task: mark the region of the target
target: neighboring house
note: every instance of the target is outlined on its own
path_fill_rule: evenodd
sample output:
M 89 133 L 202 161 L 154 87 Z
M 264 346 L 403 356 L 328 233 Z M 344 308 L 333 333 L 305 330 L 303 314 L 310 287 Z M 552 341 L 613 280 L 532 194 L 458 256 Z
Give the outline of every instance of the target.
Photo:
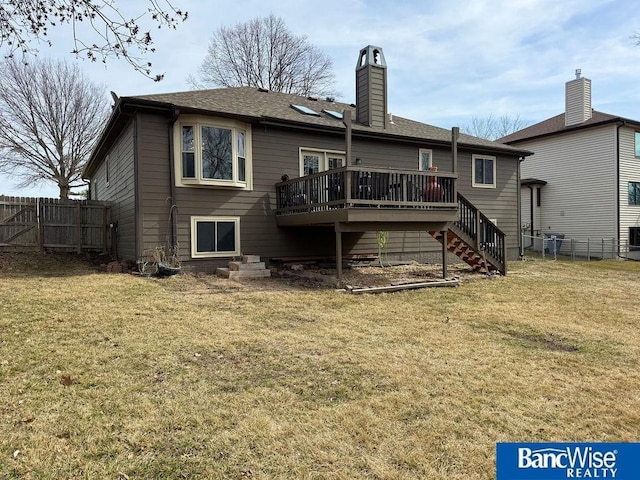
M 386 249 L 389 257 L 426 259 L 445 250 L 433 239 L 447 239 L 446 247 L 479 270 L 486 259 L 491 270 L 505 271 L 507 258 L 516 258 L 519 250 L 518 187 L 519 160 L 527 151 L 390 115 L 387 110 L 387 68 L 381 48 L 370 46 L 361 50 L 356 69 L 356 105 L 244 87 L 117 98 L 109 121 L 82 175 L 90 181 L 90 198 L 110 201 L 118 257 L 135 261 L 158 246 L 177 245 L 184 268 L 209 271 L 244 253 L 268 258 L 374 254 L 378 253 L 376 231 L 388 231 Z
M 574 238 L 573 251 L 579 255 L 599 255 L 603 244 L 606 257 L 625 251 L 627 243 L 640 246 L 640 121 L 624 118 L 593 110 L 591 103 L 591 82 L 577 70 L 575 79 L 565 83 L 565 112 L 502 138 L 497 141 L 535 152 L 521 166 L 521 202 L 523 227 L 528 237 L 561 232 L 567 239 Z M 571 253 L 572 243 L 564 240 L 560 253 Z

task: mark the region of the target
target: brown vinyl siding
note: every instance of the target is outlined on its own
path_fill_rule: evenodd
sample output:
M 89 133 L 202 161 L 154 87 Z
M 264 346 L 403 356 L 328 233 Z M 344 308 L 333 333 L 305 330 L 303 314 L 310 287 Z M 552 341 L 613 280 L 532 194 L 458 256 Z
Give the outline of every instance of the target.
M 345 151 L 344 135 L 287 129 L 270 125 L 252 125 L 252 149 L 253 191 L 228 188 L 175 187 L 175 203 L 177 207 L 177 237 L 181 259 L 186 268 L 196 267 L 201 270 L 210 270 L 228 262 L 230 258 L 191 259 L 191 216 L 240 217 L 240 247 L 242 253 L 259 255 L 264 258 L 289 256 L 324 255 L 331 256 L 335 254 L 335 234 L 332 227 L 284 228 L 277 226 L 275 218 L 275 187 L 284 173 L 294 178 L 299 176 L 299 153 L 301 147 L 325 150 Z M 170 168 L 170 126 L 167 117 L 146 114 L 141 116 L 138 129 L 139 157 L 140 203 L 144 250 L 152 251 L 156 246 L 167 245 L 171 234 L 169 219 L 171 205 Z M 484 210 L 487 216 L 498 219 L 498 226 L 506 232 L 511 255 L 517 255 L 517 241 L 516 182 L 517 157 L 497 157 L 497 189 L 471 189 L 471 151 L 460 151 L 458 163 L 460 177 L 458 190 Z M 451 171 L 451 153 L 449 148 L 425 144 L 364 139 L 355 136 L 352 145 L 352 160 L 360 158 L 363 166 L 418 169 L 418 148 L 430 148 L 433 152 L 433 162 L 443 171 Z M 440 252 L 441 246 L 425 232 L 390 232 L 386 252 L 392 257 L 410 258 Z M 378 250 L 376 232 L 343 234 L 344 254 L 356 253 L 375 254 Z
M 139 205 L 142 230 L 141 254 L 151 254 L 155 248 L 170 245 L 171 233 L 169 219 L 171 204 L 170 167 L 170 126 L 168 118 L 147 114 L 140 114 L 138 127 L 139 161 L 138 170 L 140 193 Z
M 109 201 L 111 206 L 111 223 L 117 223 L 117 238 L 116 251 L 119 258 L 135 260 L 135 194 L 134 161 L 134 131 L 133 122 L 131 121 L 119 136 L 108 153 L 109 182 L 106 181 L 106 176 L 107 163 L 103 161 L 92 179 L 97 185 L 97 192 L 92 192 L 92 199 L 98 200 Z

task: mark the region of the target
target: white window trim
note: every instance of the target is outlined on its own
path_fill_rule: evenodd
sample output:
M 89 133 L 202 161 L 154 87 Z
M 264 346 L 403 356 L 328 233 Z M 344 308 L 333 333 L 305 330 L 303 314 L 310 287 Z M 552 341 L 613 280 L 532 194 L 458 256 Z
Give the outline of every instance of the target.
M 214 258 L 239 256 L 241 251 L 240 244 L 240 217 L 214 216 L 191 216 L 191 258 Z M 233 252 L 197 252 L 197 231 L 196 227 L 198 222 L 235 222 L 235 236 L 236 240 L 235 244 L 235 248 Z
M 422 157 L 423 153 L 428 153 L 429 155 L 429 161 L 428 168 L 433 166 L 433 151 L 430 149 L 419 148 L 418 163 L 418 169 L 421 171 L 425 171 L 422 167 Z
M 344 151 L 319 149 L 315 148 L 299 147 L 299 175 L 304 177 L 304 157 L 303 153 L 307 152 L 317 154 L 320 156 L 324 155 L 324 166 L 328 166 L 328 162 L 327 157 L 332 156 L 341 157 L 343 161 L 343 165 L 346 165 L 346 154 Z M 319 170 L 321 171 L 327 171 L 326 170 Z
M 472 160 L 471 165 L 472 169 L 472 173 L 471 177 L 472 181 L 472 187 L 481 188 L 491 188 L 495 189 L 497 180 L 496 176 L 497 168 L 497 160 L 496 156 L 487 155 L 479 154 L 472 154 Z M 475 167 L 476 159 L 491 160 L 493 161 L 493 184 L 476 183 L 475 178 Z
M 174 157 L 175 185 L 182 187 L 201 187 L 230 188 L 248 190 L 253 190 L 252 145 L 252 132 L 250 124 L 228 119 L 195 115 L 181 115 L 173 125 L 174 135 Z M 245 134 L 245 183 L 238 180 L 210 179 L 202 178 L 202 153 L 195 149 L 195 164 L 196 178 L 183 178 L 182 171 L 182 126 L 195 126 L 195 144 L 201 143 L 201 127 L 205 126 L 232 129 L 232 153 L 233 161 L 237 163 L 237 135 L 239 130 L 243 130 Z M 237 165 L 234 165 L 234 175 L 237 175 Z

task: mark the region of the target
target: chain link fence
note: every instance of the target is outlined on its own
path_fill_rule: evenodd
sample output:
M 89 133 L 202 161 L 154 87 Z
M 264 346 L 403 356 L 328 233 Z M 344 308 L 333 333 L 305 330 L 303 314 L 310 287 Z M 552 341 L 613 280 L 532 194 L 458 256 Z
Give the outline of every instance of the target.
M 569 258 L 573 261 L 608 260 L 617 259 L 640 260 L 640 246 L 630 245 L 628 241 L 619 242 L 614 238 L 595 237 L 573 238 L 567 238 L 561 233 L 545 233 L 544 235 L 534 236 L 522 234 L 522 242 L 523 250 L 520 256 L 524 256 L 528 253 L 540 255 L 543 261 L 547 258 L 557 260 L 558 256 Z

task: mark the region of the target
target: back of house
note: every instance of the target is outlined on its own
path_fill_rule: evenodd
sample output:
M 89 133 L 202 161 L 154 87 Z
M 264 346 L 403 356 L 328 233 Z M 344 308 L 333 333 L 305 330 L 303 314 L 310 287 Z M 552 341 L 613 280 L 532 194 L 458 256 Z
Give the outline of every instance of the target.
M 208 272 L 243 254 L 258 255 L 264 259 L 372 255 L 378 254 L 378 231 L 388 232 L 385 248 L 390 258 L 440 261 L 441 246 L 433 237 L 466 218 L 469 236 L 475 236 L 476 247 L 498 250 L 498 234 L 504 241 L 504 258 L 516 258 L 519 250 L 518 169 L 525 150 L 462 134 L 389 114 L 387 103 L 387 65 L 381 47 L 367 46 L 360 51 L 355 71 L 357 104 L 342 104 L 331 98 L 304 97 L 249 87 L 227 88 L 118 98 L 107 126 L 83 173 L 90 181 L 90 198 L 111 201 L 113 243 L 117 257 L 135 261 L 162 247 L 176 248 L 184 267 Z M 440 190 L 427 190 L 434 178 Z

